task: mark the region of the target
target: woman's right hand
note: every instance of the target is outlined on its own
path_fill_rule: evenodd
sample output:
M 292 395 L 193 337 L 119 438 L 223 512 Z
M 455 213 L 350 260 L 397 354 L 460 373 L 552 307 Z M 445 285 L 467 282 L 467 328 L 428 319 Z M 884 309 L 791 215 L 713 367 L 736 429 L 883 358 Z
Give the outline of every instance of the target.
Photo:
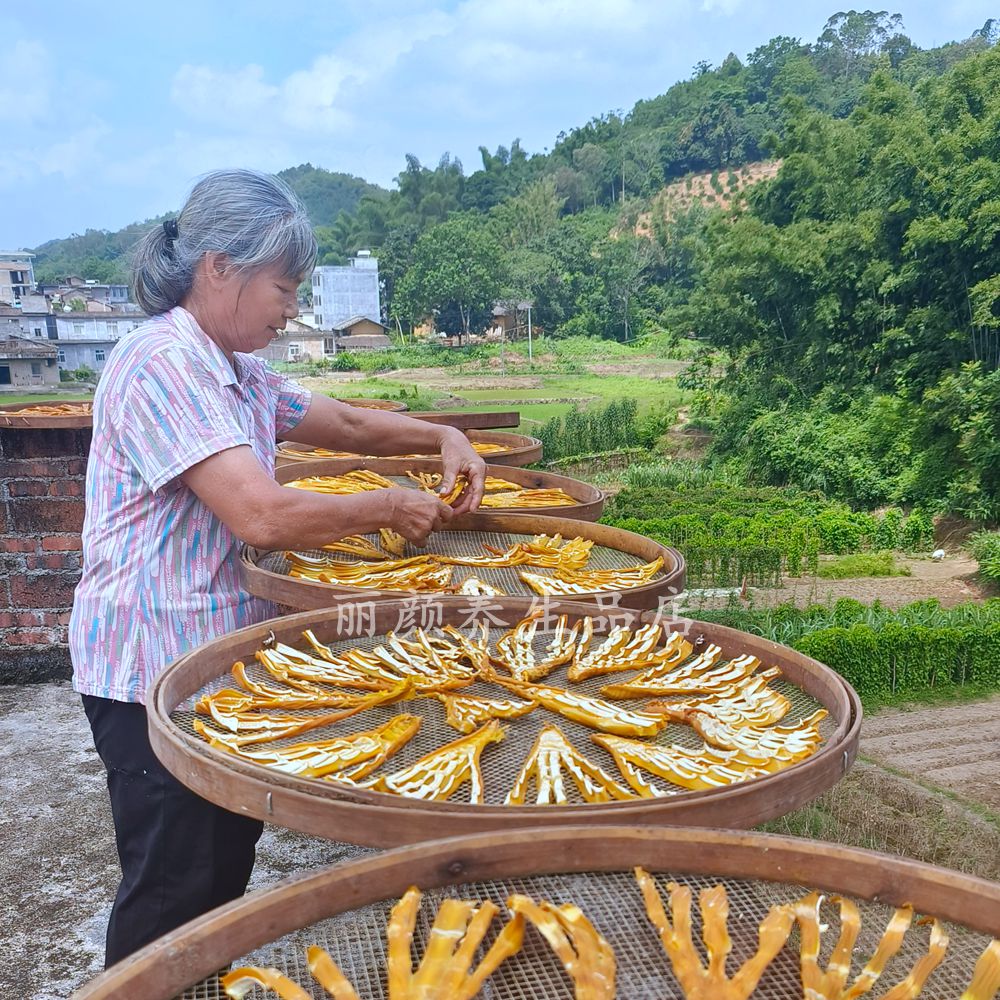
M 439 530 L 455 516 L 452 508 L 435 496 L 422 490 L 395 487 L 382 492 L 387 502 L 389 523 L 383 526 L 391 528 L 403 536 L 414 545 L 425 546 L 428 536 L 434 531 Z

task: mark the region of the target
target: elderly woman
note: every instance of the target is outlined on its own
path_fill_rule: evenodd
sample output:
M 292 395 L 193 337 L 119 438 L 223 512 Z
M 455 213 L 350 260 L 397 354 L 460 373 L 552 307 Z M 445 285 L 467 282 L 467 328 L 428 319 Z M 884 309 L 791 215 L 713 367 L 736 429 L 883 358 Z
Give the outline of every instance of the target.
M 265 347 L 297 312 L 296 288 L 313 267 L 317 246 L 305 211 L 290 190 L 275 178 L 243 169 L 212 172 L 196 185 L 178 218 L 152 230 L 139 244 L 132 264 L 135 296 L 152 319 L 119 341 L 102 376 L 94 401 L 94 433 L 88 466 L 83 575 L 75 596 L 69 635 L 75 688 L 80 692 L 107 775 L 122 875 L 108 926 L 106 960 L 110 965 L 182 923 L 245 892 L 262 824 L 218 808 L 189 791 L 164 770 L 149 748 L 144 702 L 151 682 L 164 667 L 190 648 L 275 614 L 274 606 L 241 590 L 236 559 L 240 541 L 262 549 L 317 547 L 345 536 L 391 527 L 417 545 L 454 516 L 478 507 L 485 479 L 484 463 L 459 431 L 386 412 L 355 408 L 309 392 L 282 377 L 250 352 Z M 443 457 L 443 492 L 463 473 L 470 485 L 453 508 L 423 491 L 393 488 L 344 498 L 285 488 L 273 479 L 275 438 L 365 454 L 436 453 Z

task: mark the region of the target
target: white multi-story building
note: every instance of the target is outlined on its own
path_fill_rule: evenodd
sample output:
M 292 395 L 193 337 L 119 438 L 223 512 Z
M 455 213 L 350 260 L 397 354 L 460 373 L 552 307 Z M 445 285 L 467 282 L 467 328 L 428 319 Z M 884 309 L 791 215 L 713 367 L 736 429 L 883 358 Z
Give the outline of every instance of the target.
M 86 366 L 98 372 L 102 371 L 107 359 L 119 338 L 139 326 L 147 318 L 144 314 L 102 313 L 77 312 L 73 313 L 57 313 L 54 318 L 57 332 L 58 364 L 61 369 L 76 369 Z
M 24 251 L 0 251 L 0 303 L 11 305 L 20 305 L 21 298 L 33 292 L 35 283 L 32 262 L 35 255 Z
M 316 327 L 321 330 L 339 330 L 347 320 L 363 317 L 378 323 L 381 317 L 378 260 L 367 250 L 361 250 L 347 266 L 320 266 L 315 269 L 312 276 L 313 308 Z

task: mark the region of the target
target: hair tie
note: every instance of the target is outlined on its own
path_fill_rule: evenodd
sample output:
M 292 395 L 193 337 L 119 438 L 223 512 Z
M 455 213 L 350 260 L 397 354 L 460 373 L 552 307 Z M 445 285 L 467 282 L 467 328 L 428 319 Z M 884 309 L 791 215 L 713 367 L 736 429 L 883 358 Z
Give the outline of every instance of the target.
M 179 233 L 176 219 L 168 219 L 163 222 L 163 229 L 168 241 L 172 242 L 178 238 Z

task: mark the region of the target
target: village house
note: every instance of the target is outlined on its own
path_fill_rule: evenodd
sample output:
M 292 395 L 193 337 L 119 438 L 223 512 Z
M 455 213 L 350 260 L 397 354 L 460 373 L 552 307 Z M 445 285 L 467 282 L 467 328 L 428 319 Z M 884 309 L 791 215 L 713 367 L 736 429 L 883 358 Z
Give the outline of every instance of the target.
M 139 326 L 147 317 L 141 313 L 107 313 L 71 312 L 54 314 L 54 318 L 57 334 L 58 363 L 60 368 L 72 370 L 87 366 L 98 372 L 102 371 L 109 355 L 119 338 Z
M 21 337 L 9 337 L 0 341 L 0 391 L 34 386 L 57 385 L 60 380 L 57 362 L 57 349 L 47 342 L 39 343 Z
M 0 303 L 15 306 L 20 304 L 22 297 L 32 293 L 35 288 L 32 261 L 35 255 L 24 251 L 0 251 Z

